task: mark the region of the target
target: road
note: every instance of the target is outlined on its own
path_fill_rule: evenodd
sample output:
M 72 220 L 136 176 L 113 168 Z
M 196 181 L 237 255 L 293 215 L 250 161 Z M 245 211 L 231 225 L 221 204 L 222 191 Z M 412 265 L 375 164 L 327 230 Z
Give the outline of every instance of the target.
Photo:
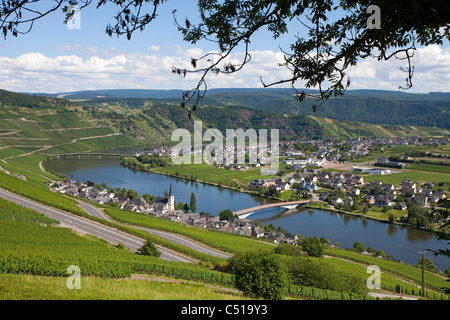
M 168 232 L 134 225 L 122 224 L 127 226 L 142 230 L 165 239 L 172 242 L 195 250 L 201 252 L 218 257 L 228 259 L 232 255 L 221 252 L 198 243 L 191 239 L 185 237 L 178 234 Z M 79 200 L 78 202 L 83 209 L 89 214 L 96 217 L 118 224 L 121 224 L 120 222 L 113 220 L 108 216 L 100 209 L 95 206 Z
M 134 251 L 135 251 L 144 244 L 145 240 L 115 229 L 76 215 L 59 210 L 31 200 L 2 189 L 0 189 L 0 197 L 30 209 L 34 210 L 60 222 L 61 226 L 70 228 L 82 233 L 90 234 L 114 244 L 122 243 L 126 247 Z M 193 263 L 194 260 L 164 248 L 158 247 L 161 254 L 160 258 L 165 260 L 181 262 Z

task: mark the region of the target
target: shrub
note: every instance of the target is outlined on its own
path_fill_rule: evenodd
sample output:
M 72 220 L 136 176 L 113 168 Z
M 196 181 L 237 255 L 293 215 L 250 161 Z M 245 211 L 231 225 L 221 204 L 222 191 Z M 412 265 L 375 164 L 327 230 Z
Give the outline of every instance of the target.
M 147 240 L 145 244 L 140 248 L 138 248 L 137 253 L 138 254 L 152 256 L 158 257 L 162 254 L 161 253 L 155 246 L 152 242 Z
M 271 299 L 282 299 L 287 289 L 287 269 L 285 264 L 280 260 L 276 254 L 272 253 L 253 251 L 237 254 L 229 259 L 229 266 L 235 276 L 235 286 L 246 295 L 258 298 Z

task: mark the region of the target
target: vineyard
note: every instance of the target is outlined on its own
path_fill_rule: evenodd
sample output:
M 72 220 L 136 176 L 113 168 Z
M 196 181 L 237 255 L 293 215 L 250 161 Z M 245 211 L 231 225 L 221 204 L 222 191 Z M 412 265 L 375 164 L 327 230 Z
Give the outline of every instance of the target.
M 385 271 L 400 277 L 411 280 L 417 285 L 421 285 L 422 277 L 422 270 L 411 265 L 396 262 L 363 255 L 358 253 L 347 250 L 335 249 L 330 249 L 326 248 L 324 254 L 349 260 L 367 265 L 376 265 L 380 268 L 382 272 Z M 426 271 L 425 282 L 425 286 L 443 294 L 443 288 L 448 287 L 445 277 L 432 273 Z M 411 294 L 415 286 L 405 286 Z M 392 286 L 387 285 L 386 289 L 393 289 Z M 418 293 L 417 286 L 415 292 Z
M 165 261 L 154 257 L 138 255 L 126 249 L 122 249 L 92 236 L 80 236 L 68 229 L 55 226 L 57 222 L 41 214 L 0 198 L 0 274 L 23 274 L 44 276 L 61 277 L 68 276 L 67 269 L 71 264 L 80 267 L 82 276 L 96 276 L 104 278 L 128 278 L 133 273 L 144 273 L 168 276 L 174 278 L 231 286 L 234 284 L 234 275 L 216 271 L 197 265 Z M 287 295 L 294 297 L 302 297 L 310 299 L 346 300 L 363 299 L 367 298 L 348 293 L 343 293 L 327 290 L 292 285 L 287 288 Z
M 203 243 L 209 246 L 217 248 L 227 252 L 237 253 L 249 250 L 250 240 L 251 242 L 251 248 L 257 250 L 272 250 L 273 246 L 267 243 L 229 233 L 213 230 L 211 229 L 203 230 L 199 228 L 167 220 L 168 219 L 159 218 L 147 215 L 118 209 L 109 208 L 105 210 L 107 214 L 116 220 L 124 223 L 166 231 L 184 235 Z
M 233 275 L 218 272 L 195 265 L 171 262 L 152 257 L 138 255 L 126 249 L 120 249 L 94 237 L 80 236 L 68 229 L 51 226 L 55 222 L 38 213 L 2 199 L 0 201 L 0 273 L 23 273 L 35 275 L 65 276 L 69 265 L 76 265 L 80 267 L 82 275 L 91 275 L 103 277 L 114 277 L 119 278 L 128 277 L 133 273 L 141 272 L 168 275 L 185 279 L 226 284 L 233 283 Z
M 10 191 L 14 193 L 22 195 L 28 198 L 50 206 L 83 216 L 87 215 L 78 205 L 76 201 L 63 196 L 62 195 L 29 183 L 25 181 L 15 177 L 7 174 L 0 170 L 0 187 Z
M 413 283 L 409 280 L 402 280 L 392 275 L 385 270 L 381 270 L 382 272 L 380 279 L 380 283 L 381 289 L 393 292 L 396 292 L 396 288 L 400 286 L 402 293 L 415 296 L 421 296 L 421 286 L 417 283 Z M 361 279 L 361 281 L 366 281 L 367 277 L 368 277 L 367 268 L 365 265 L 360 265 L 353 262 L 347 261 L 340 259 L 325 259 L 325 262 L 332 266 L 334 270 L 344 273 L 349 273 Z M 434 291 L 426 290 L 426 294 L 428 298 L 435 299 L 448 299 L 448 295 Z
M 33 222 L 43 224 L 59 224 L 59 222 L 44 215 L 38 213 L 34 211 L 15 204 L 0 197 L 0 221 L 6 221 L 29 222 Z

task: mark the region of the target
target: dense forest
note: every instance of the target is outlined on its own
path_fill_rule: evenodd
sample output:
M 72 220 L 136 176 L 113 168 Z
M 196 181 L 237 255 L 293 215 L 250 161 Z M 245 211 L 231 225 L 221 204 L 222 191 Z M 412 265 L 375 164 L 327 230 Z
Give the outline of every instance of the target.
M 58 109 L 64 109 L 64 108 L 72 105 L 72 103 L 67 100 L 57 98 L 40 96 L 30 95 L 21 94 L 0 89 L 0 105 L 18 108 L 45 108 L 52 107 Z
M 258 110 L 271 111 L 287 115 L 308 115 L 345 121 L 357 121 L 376 124 L 427 126 L 450 129 L 450 93 L 441 93 L 415 94 L 402 91 L 360 90 L 348 90 L 345 95 L 330 99 L 314 112 L 311 107 L 314 101 L 309 98 L 300 103 L 294 99 L 296 92 L 291 89 L 280 88 L 276 89 L 267 88 L 265 89 L 209 89 L 204 98 L 200 102 L 200 106 L 240 106 Z M 143 99 L 147 101 L 147 105 L 154 105 L 167 103 L 180 105 L 182 90 L 123 90 L 106 90 L 74 92 L 65 97 L 69 99 L 91 99 L 83 103 L 90 104 L 111 103 L 115 101 L 130 108 L 138 108 L 144 106 Z M 312 90 L 305 90 L 305 92 L 312 92 Z M 47 95 L 54 97 L 58 95 Z

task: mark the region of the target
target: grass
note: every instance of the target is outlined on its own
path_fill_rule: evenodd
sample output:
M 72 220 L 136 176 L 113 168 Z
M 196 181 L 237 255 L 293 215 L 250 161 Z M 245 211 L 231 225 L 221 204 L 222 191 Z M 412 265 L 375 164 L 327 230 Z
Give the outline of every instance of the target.
M 416 164 L 411 166 L 410 167 L 409 165 L 408 170 L 422 171 L 426 171 L 431 172 L 448 174 L 449 176 L 449 181 L 450 179 L 450 166 L 441 165 L 429 164 Z
M 377 160 L 380 157 L 387 157 L 405 153 L 405 152 L 416 151 L 422 151 L 426 152 L 434 150 L 432 146 L 428 146 L 406 145 L 395 145 L 397 146 L 390 147 L 386 147 L 384 148 L 384 152 L 380 151 L 378 152 L 374 152 L 370 155 L 369 156 L 353 160 L 351 161 L 354 162 L 360 163 Z
M 227 292 L 200 282 L 184 281 L 177 282 L 167 281 L 154 281 L 127 279 L 114 279 L 86 276 L 81 276 L 80 289 L 67 289 L 67 277 L 61 277 L 35 276 L 20 274 L 0 274 L 0 300 L 206 300 L 225 300 L 246 299 L 241 293 Z M 155 278 L 148 277 L 148 280 L 158 280 Z
M 403 169 L 402 172 L 386 175 L 372 175 L 364 176 L 365 182 L 371 182 L 375 180 L 379 180 L 386 184 L 390 184 L 399 185 L 405 179 L 423 183 L 430 181 L 436 184 L 443 182 L 450 181 L 450 175 L 446 175 L 430 172 L 424 172 L 412 170 L 407 170 Z
M 387 221 L 389 219 L 389 215 L 392 214 L 396 217 L 394 218 L 397 219 L 401 217 L 406 214 L 408 213 L 405 209 L 404 211 L 395 209 L 391 209 L 387 212 L 382 212 L 383 208 L 375 206 L 372 206 L 367 213 L 368 214 L 362 215 L 368 217 L 385 220 Z
M 255 168 L 244 171 L 237 171 L 220 168 L 216 168 L 204 163 L 202 164 L 188 164 L 174 165 L 166 167 L 153 168 L 149 170 L 159 173 L 173 175 L 173 176 L 177 175 L 181 177 L 197 177 L 197 181 L 203 181 L 209 183 L 230 187 L 236 187 L 238 183 L 247 186 L 252 180 L 260 178 L 272 178 L 272 176 L 260 175 L 260 168 Z

